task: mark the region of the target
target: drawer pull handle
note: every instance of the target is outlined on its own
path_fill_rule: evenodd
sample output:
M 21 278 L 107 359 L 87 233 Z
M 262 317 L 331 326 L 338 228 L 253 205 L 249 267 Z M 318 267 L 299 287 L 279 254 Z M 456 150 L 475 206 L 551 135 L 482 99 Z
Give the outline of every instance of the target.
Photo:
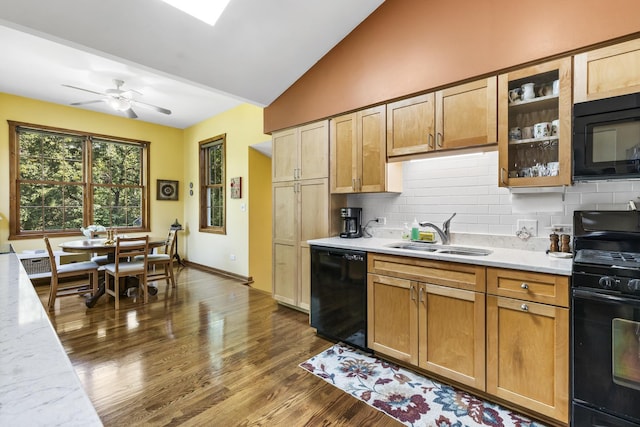
M 529 289 L 529 285 L 526 283 L 522 283 L 520 286 L 521 288 L 526 290 Z
M 522 311 L 528 311 L 529 309 L 527 304 L 522 304 L 521 307 Z

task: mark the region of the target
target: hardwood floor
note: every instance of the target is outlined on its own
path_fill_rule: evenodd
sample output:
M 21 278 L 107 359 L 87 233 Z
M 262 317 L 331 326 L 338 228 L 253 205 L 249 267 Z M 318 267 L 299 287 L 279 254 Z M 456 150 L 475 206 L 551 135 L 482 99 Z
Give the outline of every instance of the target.
M 144 307 L 131 298 L 122 298 L 120 311 L 116 314 L 112 299 L 101 298 L 93 309 L 87 309 L 81 297 L 59 298 L 50 318 L 87 393 L 105 426 L 171 425 L 198 426 L 340 426 L 396 426 L 401 424 L 298 367 L 300 363 L 329 347 L 331 342 L 316 336 L 305 314 L 279 305 L 268 295 L 233 280 L 187 267 L 176 272 L 177 289 L 168 288 L 164 282 L 158 284 L 159 293 Z M 40 297 L 45 303 L 48 286 L 37 286 Z

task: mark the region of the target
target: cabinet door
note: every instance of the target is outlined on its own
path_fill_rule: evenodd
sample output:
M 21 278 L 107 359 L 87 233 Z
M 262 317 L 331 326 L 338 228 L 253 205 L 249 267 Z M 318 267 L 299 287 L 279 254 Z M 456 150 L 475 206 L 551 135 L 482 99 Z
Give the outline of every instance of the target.
M 398 156 L 421 153 L 425 153 L 435 148 L 435 115 L 434 94 L 431 93 L 387 104 L 387 153 L 388 157 Z
M 639 92 L 640 88 L 640 39 L 626 42 L 579 54 L 574 57 L 574 102 L 581 102 Z
M 497 143 L 497 77 L 491 77 L 436 92 L 436 149 L 452 149 Z
M 328 157 L 329 149 L 329 132 L 327 120 L 300 127 L 299 132 L 299 154 L 297 179 L 301 179 L 328 178 L 329 168 L 329 161 Z
M 331 119 L 330 126 L 330 170 L 331 180 L 330 184 L 332 193 L 351 193 L 355 192 L 356 186 L 355 182 L 357 175 L 357 154 L 358 156 L 356 129 L 357 125 L 356 114 L 353 113 Z
M 571 151 L 572 133 L 571 122 L 572 102 L 571 98 L 572 76 L 572 58 L 567 57 L 503 74 L 498 77 L 498 118 L 499 186 L 506 187 L 526 187 L 570 185 L 572 170 Z M 526 100 L 518 99 L 509 103 L 509 91 L 521 88 L 525 84 L 533 84 L 535 89 L 535 97 Z M 556 135 L 539 136 L 531 135 L 534 125 L 538 123 L 550 123 L 558 120 L 558 130 Z M 555 80 L 559 83 L 557 93 L 542 93 L 541 90 L 552 87 Z M 520 134 L 510 138 L 510 129 L 521 130 Z
M 297 129 L 289 129 L 282 131 L 272 133 L 272 182 L 290 181 L 293 180 L 296 172 L 298 159 L 297 158 Z
M 297 198 L 295 190 L 298 184 L 292 181 L 273 184 L 273 203 L 273 264 L 272 279 L 273 297 L 277 300 L 288 304 L 295 305 L 297 297 L 297 232 L 296 209 Z
M 357 112 L 358 122 L 358 162 L 357 189 L 361 192 L 381 192 L 386 191 L 386 110 L 384 105 Z
M 513 403 L 563 422 L 568 422 L 569 376 L 569 322 L 568 309 L 496 296 L 487 296 L 487 392 Z
M 293 245 L 297 244 L 296 215 L 296 209 L 297 197 L 296 193 L 297 187 L 297 183 L 291 181 L 274 184 L 272 189 L 273 211 L 273 238 L 274 242 L 278 242 Z
M 299 225 L 298 241 L 300 257 L 300 275 L 298 279 L 298 300 L 296 305 L 304 310 L 309 310 L 310 306 L 310 250 L 307 241 L 313 239 L 327 237 L 329 234 L 329 200 L 328 179 L 311 180 L 301 181 L 298 184 L 298 196 L 299 200 L 297 218 Z
M 420 367 L 458 382 L 485 391 L 485 295 L 481 293 L 429 284 L 421 284 L 419 292 L 419 363 Z
M 372 274 L 368 274 L 368 306 L 368 347 L 377 352 L 414 365 L 418 364 L 418 328 L 417 283 L 407 280 Z
M 297 249 L 295 245 L 291 245 L 273 242 L 273 270 L 272 277 L 273 298 L 281 302 L 291 305 L 296 305 L 298 297 L 297 292 L 297 258 Z

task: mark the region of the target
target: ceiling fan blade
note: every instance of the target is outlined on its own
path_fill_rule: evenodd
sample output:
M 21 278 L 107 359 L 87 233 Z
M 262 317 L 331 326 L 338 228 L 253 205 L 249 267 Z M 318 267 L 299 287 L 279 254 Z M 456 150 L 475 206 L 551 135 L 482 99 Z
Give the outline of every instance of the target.
M 89 104 L 105 102 L 104 98 L 99 100 L 95 100 L 80 102 L 71 103 L 70 105 L 76 106 Z
M 138 117 L 136 113 L 131 109 L 133 108 L 129 108 L 129 109 L 122 111 L 128 116 L 126 117 L 132 118 L 136 118 Z
M 62 84 L 62 86 L 71 88 L 87 92 L 99 95 L 105 96 L 106 94 L 104 93 L 91 90 L 78 87 L 70 85 L 64 84 Z
M 132 100 L 136 105 L 140 105 L 141 107 L 146 108 L 165 114 L 169 115 L 171 114 L 171 110 L 153 105 L 149 104 L 136 100 Z

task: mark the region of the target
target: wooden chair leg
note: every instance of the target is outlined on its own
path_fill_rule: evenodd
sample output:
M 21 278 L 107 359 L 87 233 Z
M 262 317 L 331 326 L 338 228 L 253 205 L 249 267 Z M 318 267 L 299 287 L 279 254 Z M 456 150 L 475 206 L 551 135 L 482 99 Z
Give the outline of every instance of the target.
M 57 296 L 57 290 L 58 284 L 56 280 L 52 277 L 50 284 L 50 291 L 48 301 L 48 310 L 52 310 L 55 304 L 56 294 Z

